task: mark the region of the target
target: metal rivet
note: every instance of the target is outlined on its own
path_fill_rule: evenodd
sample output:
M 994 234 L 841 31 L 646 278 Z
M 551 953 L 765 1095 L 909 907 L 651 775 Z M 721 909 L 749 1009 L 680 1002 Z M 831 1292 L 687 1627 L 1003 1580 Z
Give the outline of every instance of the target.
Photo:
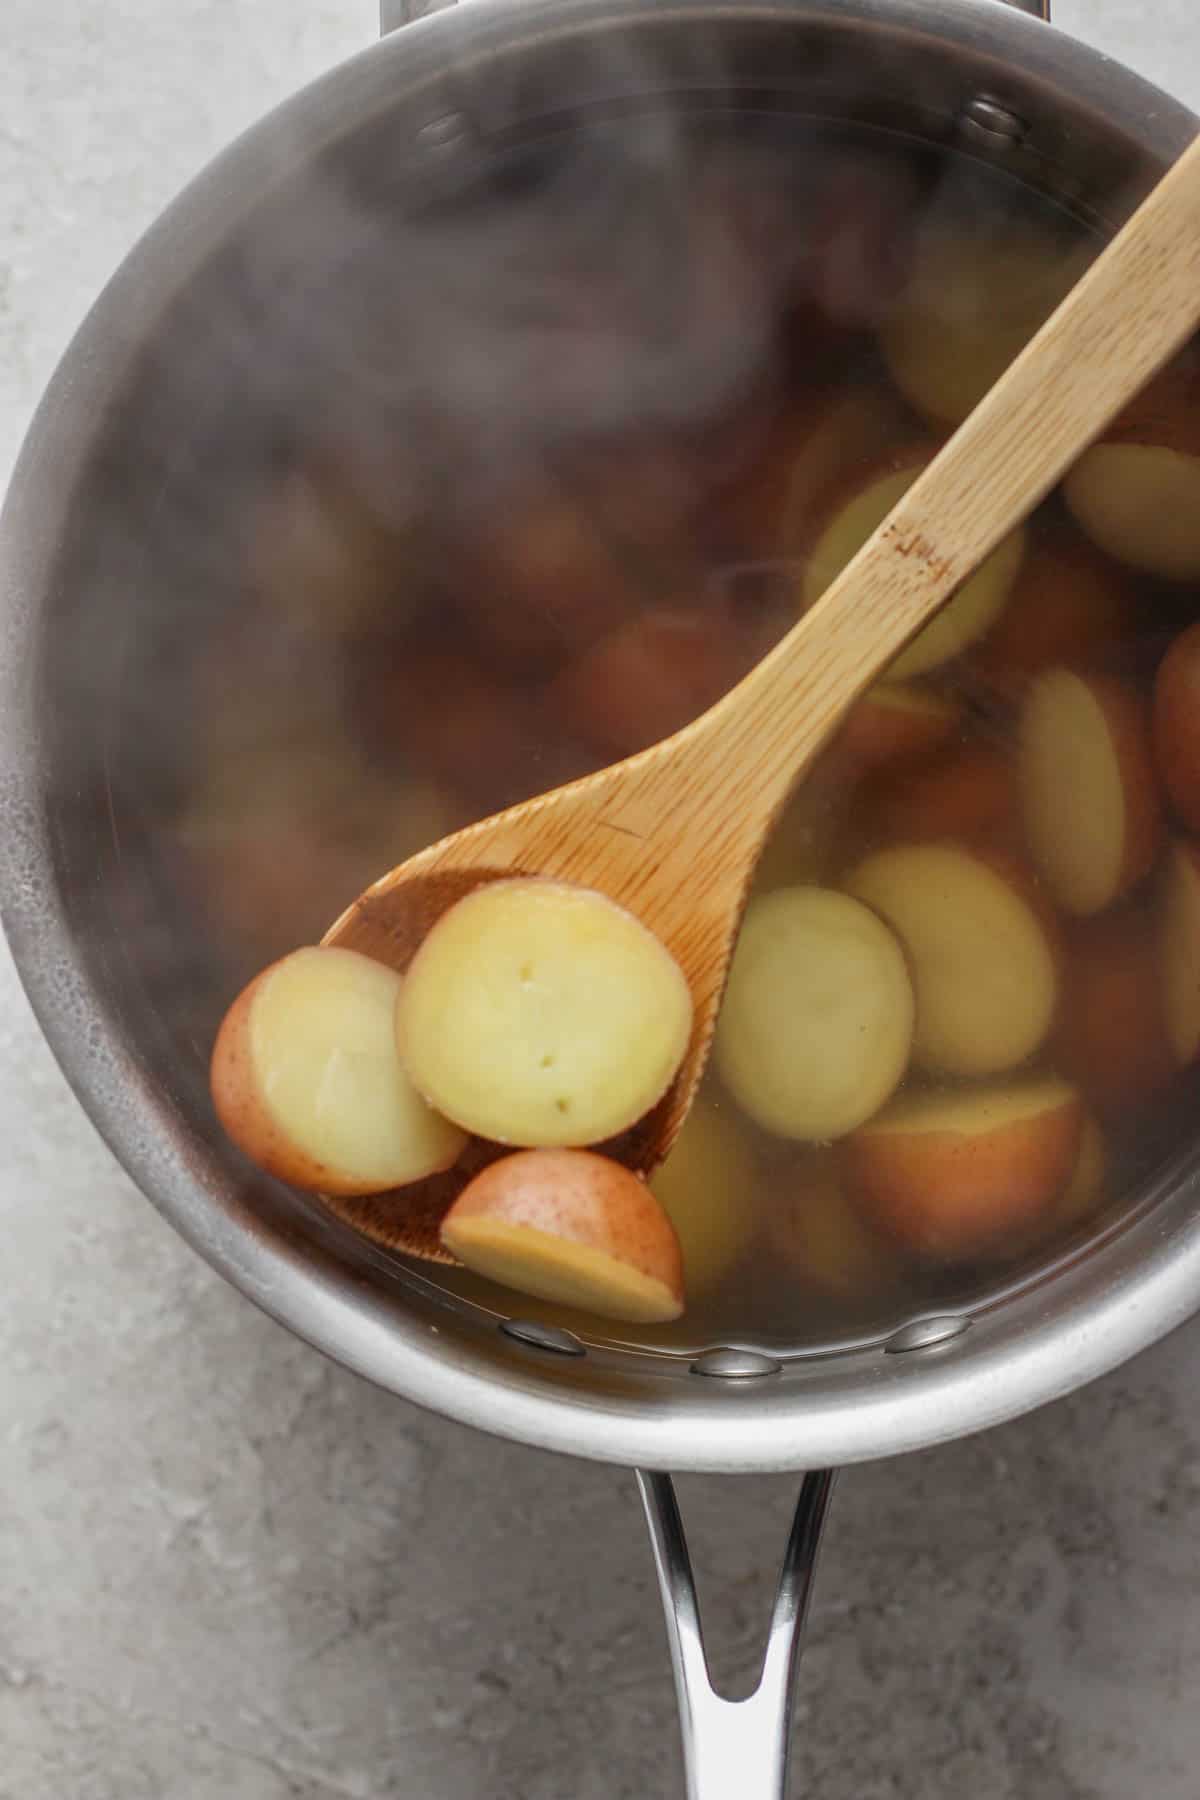
M 729 1347 L 716 1347 L 702 1353 L 691 1363 L 691 1372 L 698 1375 L 727 1380 L 745 1380 L 779 1374 L 783 1365 L 775 1359 L 754 1351 Z
M 930 1349 L 953 1340 L 968 1330 L 971 1322 L 969 1318 L 959 1315 L 949 1315 L 915 1321 L 897 1331 L 887 1342 L 884 1347 L 887 1354 L 900 1354 Z
M 1020 146 L 1028 135 L 1029 123 L 998 100 L 985 94 L 977 96 L 965 105 L 958 119 L 959 133 L 971 142 L 985 148 L 1000 149 L 1012 149 Z
M 586 1355 L 586 1346 L 571 1332 L 535 1321 L 517 1320 L 507 1320 L 500 1323 L 501 1332 L 526 1346 L 565 1356 L 580 1357 Z
M 426 122 L 416 133 L 416 143 L 420 148 L 428 150 L 443 150 L 453 147 L 468 137 L 467 121 L 462 113 L 452 112 Z

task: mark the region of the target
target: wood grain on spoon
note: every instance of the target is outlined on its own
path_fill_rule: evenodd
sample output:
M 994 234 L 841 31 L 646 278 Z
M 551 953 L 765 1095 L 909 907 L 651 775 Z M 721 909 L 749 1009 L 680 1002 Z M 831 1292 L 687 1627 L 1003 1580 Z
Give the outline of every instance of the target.
M 359 950 L 402 971 L 440 912 L 481 881 L 516 874 L 562 878 L 598 889 L 632 910 L 672 950 L 692 985 L 696 1029 L 678 1079 L 656 1111 L 612 1151 L 633 1166 L 648 1170 L 663 1157 L 683 1123 L 706 1060 L 749 880 L 767 835 L 788 794 L 861 694 L 1012 528 L 1027 516 L 1084 450 L 1200 324 L 1200 143 L 1198 139 L 1160 183 L 1057 311 L 838 578 L 781 643 L 724 699 L 683 731 L 630 759 L 486 819 L 414 856 L 371 887 L 331 928 L 324 942 Z M 416 1190 L 407 1231 L 404 1207 L 397 1206 L 391 1241 L 418 1254 L 441 1255 L 431 1223 L 440 1206 L 420 1203 Z

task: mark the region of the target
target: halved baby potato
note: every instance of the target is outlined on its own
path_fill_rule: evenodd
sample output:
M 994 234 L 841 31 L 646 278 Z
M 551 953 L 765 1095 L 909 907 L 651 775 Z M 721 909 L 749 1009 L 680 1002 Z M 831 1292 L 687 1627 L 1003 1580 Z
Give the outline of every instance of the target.
M 756 1226 L 752 1197 L 755 1185 L 754 1158 L 747 1138 L 730 1111 L 702 1098 L 693 1105 L 680 1135 L 664 1162 L 650 1177 L 649 1186 L 671 1220 L 681 1245 L 685 1285 L 689 1300 L 697 1299 L 718 1286 L 746 1249 Z
M 1061 1014 L 1055 1036 L 1057 1062 L 1104 1114 L 1142 1104 L 1167 1084 L 1176 1066 L 1168 1035 L 1159 971 L 1159 948 L 1147 909 L 1137 905 L 1080 922 L 1071 932 L 1063 957 Z
M 1162 812 L 1151 754 L 1146 710 L 1136 692 L 1114 677 L 1054 668 L 1038 677 L 1030 689 L 1019 725 L 1018 780 L 1025 831 L 1031 858 L 1058 905 L 1080 917 L 1098 912 L 1126 894 L 1147 874 L 1157 855 L 1163 832 Z
M 907 952 L 916 1002 L 914 1058 L 926 1071 L 957 1076 L 995 1075 L 1017 1067 L 1038 1049 L 1050 1030 L 1058 995 L 1056 957 L 1047 922 L 1018 870 L 998 853 L 977 847 L 932 843 L 889 847 L 869 855 L 847 876 L 846 890 L 888 922 Z
M 1153 730 L 1157 769 L 1177 814 L 1193 829 L 1200 829 L 1200 622 L 1183 631 L 1172 643 L 1157 670 L 1153 701 Z
M 490 1165 L 469 1183 L 447 1214 L 441 1229 L 442 1244 L 470 1270 L 522 1293 L 610 1318 L 639 1323 L 658 1323 L 678 1318 L 683 1309 L 683 1267 L 679 1242 L 667 1214 L 643 1181 L 622 1165 L 588 1151 L 540 1148 L 515 1154 Z
M 465 1144 L 465 1133 L 431 1108 L 415 1089 L 401 1064 L 395 1041 L 394 1016 L 402 981 L 394 971 L 344 948 L 311 948 L 298 949 L 261 973 L 236 999 L 220 1027 L 211 1062 L 211 1090 L 217 1114 L 226 1132 L 253 1161 L 272 1174 L 299 1187 L 343 1196 L 368 1195 L 408 1184 L 452 1166 Z
M 896 1281 L 901 1263 L 894 1242 L 875 1230 L 848 1198 L 833 1159 L 818 1152 L 799 1165 L 789 1179 L 776 1181 L 764 1232 L 771 1253 L 798 1279 L 820 1293 L 841 1300 L 864 1300 L 887 1291 Z
M 872 811 L 877 836 L 887 843 L 990 838 L 1010 842 L 1017 836 L 1017 811 L 1015 772 L 1010 757 L 988 744 L 968 744 L 956 754 L 936 757 L 916 769 L 899 771 L 876 796 Z
M 637 1121 L 661 1098 L 683 1059 L 692 1026 L 692 1000 L 684 974 L 662 943 L 631 914 L 596 891 L 548 880 L 520 879 L 487 882 L 442 914 L 416 953 L 397 999 L 396 1032 L 402 1058 L 417 1089 L 440 1111 L 467 1130 L 504 1145 L 578 1147 L 603 1142 Z
M 1087 450 L 1066 478 L 1062 490 L 1075 519 L 1104 552 L 1126 565 L 1164 579 L 1188 582 L 1200 578 L 1200 455 L 1162 444 L 1104 441 Z
M 1077 1090 L 1057 1077 L 1037 1076 L 999 1083 L 911 1094 L 901 1097 L 838 1147 L 849 1189 L 871 1219 L 906 1249 L 952 1261 L 985 1255 L 1021 1238 L 1051 1206 L 1072 1175 L 1080 1145 L 1084 1110 Z
M 909 403 L 938 425 L 953 426 L 963 422 L 1079 279 L 1088 258 L 1088 249 L 1066 241 L 1034 220 L 1014 217 L 998 223 L 992 208 L 935 211 L 919 233 L 909 283 L 884 324 L 880 339 L 891 375 Z
M 763 1129 L 793 1139 L 824 1141 L 840 1137 L 870 1117 L 892 1094 L 907 1067 L 913 1029 L 913 994 L 903 954 L 891 931 L 866 907 L 847 895 L 816 887 L 783 889 L 752 901 L 746 913 L 716 1031 L 715 1058 L 719 1074 L 739 1104 Z
M 1071 527 L 1031 545 L 1008 602 L 993 628 L 973 652 L 971 668 L 989 690 L 1007 702 L 1020 702 L 1032 678 L 1050 666 L 1084 664 L 1111 655 L 1131 625 L 1134 609 L 1130 578 Z
M 914 683 L 888 680 L 877 684 L 855 704 L 839 734 L 836 745 L 857 771 L 863 773 L 936 751 L 951 738 L 963 719 L 962 703 Z
M 988 630 L 1003 611 L 1025 552 L 1025 531 L 1021 527 L 1009 534 L 959 590 L 953 599 L 914 637 L 887 669 L 888 679 L 897 682 L 921 675 L 957 656 Z M 816 602 L 917 479 L 930 458 L 927 452 L 863 484 L 837 508 L 816 544 L 803 577 L 803 599 L 806 607 Z
M 1166 862 L 1161 899 L 1159 967 L 1163 1005 L 1168 1036 L 1177 1066 L 1191 1065 L 1200 1055 L 1200 845 L 1184 839 L 1173 845 Z

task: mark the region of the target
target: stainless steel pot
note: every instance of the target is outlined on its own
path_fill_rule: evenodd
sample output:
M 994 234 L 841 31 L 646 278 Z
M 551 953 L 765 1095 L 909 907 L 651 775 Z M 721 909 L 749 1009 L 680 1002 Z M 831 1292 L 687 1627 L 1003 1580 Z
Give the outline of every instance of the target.
M 143 1191 L 205 1258 L 272 1316 L 351 1369 L 448 1417 L 537 1446 L 657 1470 L 821 1470 L 978 1431 L 1069 1392 L 1169 1332 L 1200 1306 L 1200 1217 L 1194 1184 L 1200 1142 L 1139 1183 L 1119 1224 L 1056 1267 L 953 1316 L 915 1317 L 883 1341 L 780 1362 L 749 1346 L 716 1345 L 692 1360 L 592 1346 L 559 1332 L 458 1304 L 304 1198 L 248 1172 L 216 1130 L 205 1090 L 204 966 L 163 906 L 146 846 L 161 769 L 152 745 L 207 618 L 193 569 L 172 562 L 191 463 L 220 409 L 205 358 L 241 355 L 264 325 L 250 295 L 239 316 L 246 340 L 206 334 L 205 281 L 227 279 L 270 204 L 321 229 L 328 193 L 362 187 L 435 206 L 454 186 L 457 165 L 582 116 L 616 115 L 668 94 L 677 108 L 754 105 L 904 134 L 995 164 L 1103 229 L 1115 228 L 1196 130 L 1196 120 L 1167 97 L 1041 23 L 1037 0 L 692 0 L 647 9 L 639 0 L 476 0 L 395 34 L 306 90 L 241 139 L 181 196 L 132 254 L 89 316 L 45 397 L 19 463 L 2 522 L 3 684 L 0 725 L 4 918 L 24 981 L 47 1036 L 82 1103 Z M 710 1693 L 683 1537 L 667 1476 L 640 1477 L 667 1611 L 692 1797 L 782 1794 L 790 1679 L 830 1477 L 806 1476 L 758 1695 L 735 1707 Z M 169 645 L 154 639 L 155 606 L 170 591 L 179 605 Z M 251 480 L 265 443 L 237 440 L 234 477 Z M 385 29 L 405 22 L 405 0 L 384 0 Z M 142 739 L 131 782 L 121 748 Z

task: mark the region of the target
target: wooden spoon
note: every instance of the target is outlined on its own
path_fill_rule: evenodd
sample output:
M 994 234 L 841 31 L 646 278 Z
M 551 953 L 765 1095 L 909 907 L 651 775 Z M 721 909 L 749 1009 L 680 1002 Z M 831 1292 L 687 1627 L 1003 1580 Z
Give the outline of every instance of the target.
M 640 754 L 469 827 L 409 859 L 366 891 L 331 928 L 324 942 L 352 948 L 403 971 L 423 937 L 445 908 L 483 881 L 516 874 L 549 876 L 596 888 L 636 913 L 679 959 L 695 998 L 695 1026 L 687 1057 L 671 1090 L 651 1115 L 610 1150 L 632 1166 L 649 1171 L 671 1147 L 688 1111 L 706 1060 L 750 878 L 772 825 L 793 788 L 865 689 L 1008 533 L 1029 514 L 1080 455 L 1200 324 L 1200 143 L 1197 139 L 816 605 L 735 689 L 688 727 Z M 436 1229 L 457 1185 L 452 1175 L 380 1202 L 335 1203 L 347 1217 L 400 1249 L 443 1260 Z

